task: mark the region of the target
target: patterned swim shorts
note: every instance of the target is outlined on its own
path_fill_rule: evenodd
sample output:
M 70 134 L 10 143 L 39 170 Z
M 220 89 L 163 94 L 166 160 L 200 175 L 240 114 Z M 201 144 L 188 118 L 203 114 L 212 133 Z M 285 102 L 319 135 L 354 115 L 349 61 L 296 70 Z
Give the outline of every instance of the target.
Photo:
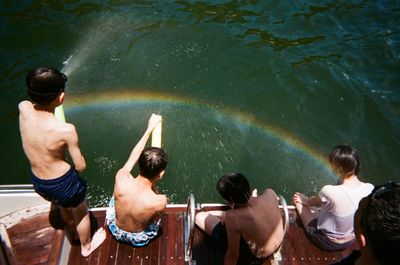
M 158 233 L 159 229 L 159 223 L 153 223 L 147 227 L 144 231 L 136 233 L 128 232 L 123 230 L 119 228 L 116 224 L 115 204 L 114 197 L 112 197 L 109 203 L 109 206 L 106 212 L 106 223 L 111 233 L 115 238 L 118 241 L 130 244 L 133 246 L 139 247 L 147 245 L 150 241 L 152 239 L 156 237 Z

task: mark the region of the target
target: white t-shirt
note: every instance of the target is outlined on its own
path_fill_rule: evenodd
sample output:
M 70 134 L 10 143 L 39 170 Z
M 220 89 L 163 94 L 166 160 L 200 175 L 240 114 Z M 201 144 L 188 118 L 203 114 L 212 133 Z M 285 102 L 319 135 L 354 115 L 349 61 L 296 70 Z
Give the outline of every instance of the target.
M 319 194 L 320 198 L 324 203 L 320 211 L 317 228 L 323 232 L 329 238 L 337 242 L 346 242 L 354 238 L 354 232 L 353 221 L 355 212 L 358 207 L 359 201 L 370 194 L 375 186 L 369 183 L 362 183 L 360 186 L 354 189 L 349 188 L 343 185 L 327 185 L 322 188 Z

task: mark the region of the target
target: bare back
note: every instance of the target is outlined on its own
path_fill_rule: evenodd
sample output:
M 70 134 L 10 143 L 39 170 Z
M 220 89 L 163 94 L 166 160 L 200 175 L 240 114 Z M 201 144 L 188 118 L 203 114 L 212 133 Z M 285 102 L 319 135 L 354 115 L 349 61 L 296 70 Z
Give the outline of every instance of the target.
M 161 216 L 162 211 L 165 209 L 167 202 L 166 196 L 157 194 L 153 191 L 150 181 L 141 176 L 134 178 L 130 173 L 121 171 L 117 172 L 116 183 L 114 189 L 116 220 L 117 225 L 123 230 L 131 232 L 139 232 L 143 231 L 152 223 L 157 221 Z
M 37 110 L 31 102 L 24 101 L 19 104 L 19 124 L 23 148 L 26 155 L 30 162 L 33 173 L 38 177 L 42 179 L 53 179 L 62 176 L 70 169 L 70 165 L 66 161 L 64 157 L 68 148 L 73 161 L 78 170 L 85 167 L 83 158 L 78 147 L 78 140 L 75 128 L 72 124 L 64 123 L 55 118 L 54 113 L 46 111 Z
M 247 207 L 235 209 L 227 211 L 225 221 L 227 226 L 228 242 L 230 233 L 239 234 L 243 237 L 248 244 L 250 249 L 255 256 L 264 257 L 271 255 L 279 246 L 284 237 L 283 222 L 276 195 L 272 190 L 268 189 L 258 197 L 251 197 Z

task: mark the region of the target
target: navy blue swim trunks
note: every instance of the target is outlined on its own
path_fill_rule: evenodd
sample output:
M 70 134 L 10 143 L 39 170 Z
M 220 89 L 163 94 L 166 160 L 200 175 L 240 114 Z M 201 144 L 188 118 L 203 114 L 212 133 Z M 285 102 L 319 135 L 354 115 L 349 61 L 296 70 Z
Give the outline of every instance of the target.
M 76 207 L 84 201 L 86 193 L 87 185 L 85 181 L 81 178 L 75 168 L 71 167 L 69 171 L 62 176 L 55 179 L 45 180 L 39 178 L 34 175 L 32 171 L 30 173 L 32 181 L 35 191 L 45 199 L 49 201 L 53 202 L 65 208 Z

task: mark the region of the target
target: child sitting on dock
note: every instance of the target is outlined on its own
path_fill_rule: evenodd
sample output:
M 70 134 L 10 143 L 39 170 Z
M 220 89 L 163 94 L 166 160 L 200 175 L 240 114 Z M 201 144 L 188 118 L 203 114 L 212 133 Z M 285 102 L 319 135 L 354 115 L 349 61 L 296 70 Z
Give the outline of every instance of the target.
M 374 186 L 368 183 L 364 183 L 359 180 L 357 176 L 359 172 L 360 165 L 358 152 L 350 146 L 343 145 L 339 145 L 332 150 L 329 156 L 329 161 L 334 172 L 340 176 L 341 180 L 341 185 L 327 185 L 322 188 L 318 195 L 309 198 L 302 193 L 296 192 L 292 199 L 301 220 L 311 241 L 322 249 L 329 251 L 336 251 L 345 249 L 351 246 L 355 240 L 353 225 L 353 219 L 360 200 L 372 192 Z M 321 207 L 317 210 L 313 207 Z
M 231 209 L 227 211 L 216 211 L 200 212 L 196 214 L 195 221 L 197 225 L 211 237 L 211 241 L 221 250 L 225 252 L 224 265 L 235 265 L 242 256 L 252 259 L 256 262 L 261 261 L 275 252 L 280 246 L 284 236 L 284 229 L 282 217 L 279 208 L 277 196 L 273 190 L 269 189 L 265 190 L 259 197 L 251 196 L 249 183 L 245 177 L 238 173 L 231 173 L 222 177 L 217 184 L 217 190 L 224 199 Z
M 106 213 L 106 223 L 112 235 L 119 241 L 127 243 L 137 247 L 144 246 L 150 242 L 150 240 L 156 237 L 159 231 L 159 219 L 167 204 L 167 197 L 158 193 L 156 183 L 163 177 L 168 161 L 167 155 L 161 148 L 151 147 L 144 149 L 147 141 L 152 131 L 161 120 L 161 116 L 153 114 L 148 122 L 148 126 L 143 136 L 133 149 L 126 163 L 116 174 L 115 179 L 114 193 Z M 135 178 L 130 174 L 137 161 L 139 165 L 139 175 Z
M 86 182 L 80 178 L 78 171 L 84 171 L 86 163 L 78 145 L 78 136 L 75 127 L 71 124 L 60 121 L 54 116 L 55 108 L 63 103 L 64 97 L 64 90 L 67 77 L 56 69 L 42 67 L 31 70 L 26 77 L 28 93 L 33 102 L 23 101 L 19 103 L 19 121 L 21 138 L 24 151 L 31 165 L 31 177 L 35 191 L 44 198 L 60 206 L 62 217 L 66 223 L 73 223 L 76 228 L 81 244 L 81 254 L 86 257 L 92 253 L 104 240 L 106 236 L 105 230 L 101 228 L 96 232 L 90 241 L 91 228 L 86 195 Z M 68 150 L 74 166 L 70 165 L 66 160 L 66 150 Z

